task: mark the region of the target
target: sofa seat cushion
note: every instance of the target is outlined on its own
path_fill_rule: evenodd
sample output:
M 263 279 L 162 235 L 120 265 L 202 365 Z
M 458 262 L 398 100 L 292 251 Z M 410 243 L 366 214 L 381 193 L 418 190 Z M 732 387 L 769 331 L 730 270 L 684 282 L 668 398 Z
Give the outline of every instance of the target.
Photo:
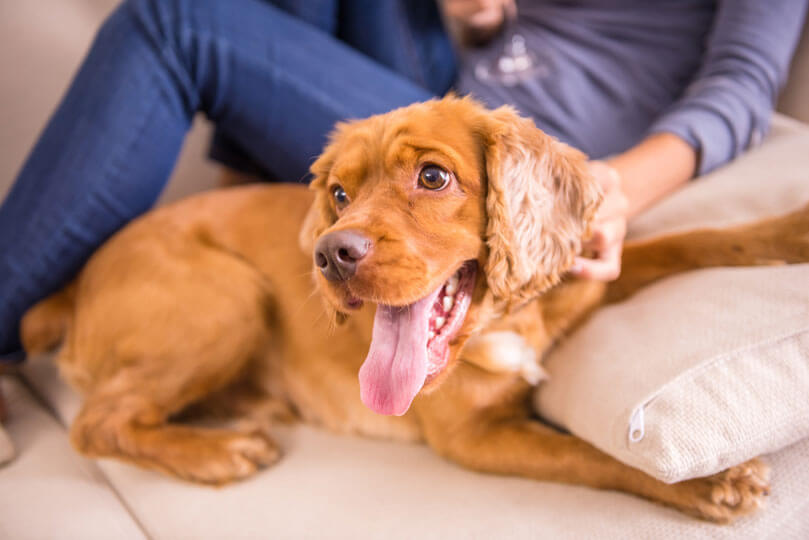
M 0 384 L 8 401 L 9 417 L 6 425 L 8 434 L 18 449 L 16 458 L 0 468 L 0 539 L 36 539 L 51 538 L 74 539 L 146 539 L 137 522 L 127 510 L 95 463 L 80 456 L 70 446 L 66 430 L 34 397 L 18 379 L 8 376 L 0 378 Z

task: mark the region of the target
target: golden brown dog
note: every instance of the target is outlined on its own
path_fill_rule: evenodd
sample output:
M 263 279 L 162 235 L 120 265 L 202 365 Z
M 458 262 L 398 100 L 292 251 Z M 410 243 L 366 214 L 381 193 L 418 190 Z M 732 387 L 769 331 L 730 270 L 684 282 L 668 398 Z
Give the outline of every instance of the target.
M 477 365 L 496 363 L 491 348 L 464 346 L 493 331 L 515 331 L 541 355 L 565 332 L 601 303 L 625 297 L 647 283 L 670 274 L 699 267 L 809 261 L 809 210 L 733 230 L 697 232 L 626 246 L 623 277 L 611 285 L 564 279 L 601 197 L 582 154 L 548 137 L 507 107 L 491 112 L 469 99 L 446 98 L 338 126 L 328 147 L 312 168 L 311 192 L 299 186 L 255 185 L 210 192 L 149 213 L 115 235 L 91 259 L 71 286 L 29 310 L 23 322 L 22 339 L 28 352 L 42 351 L 64 341 L 57 359 L 64 377 L 85 394 L 83 407 L 71 428 L 72 443 L 84 455 L 118 458 L 198 482 L 220 484 L 245 477 L 279 459 L 279 451 L 264 429 L 243 430 L 196 427 L 180 421 L 180 413 L 208 405 L 265 423 L 291 411 L 305 420 L 337 432 L 427 443 L 438 453 L 471 469 L 631 492 L 709 520 L 728 521 L 757 507 L 768 490 L 766 467 L 757 459 L 711 477 L 667 485 L 622 464 L 575 437 L 554 431 L 531 416 L 528 385 L 518 374 L 488 372 Z

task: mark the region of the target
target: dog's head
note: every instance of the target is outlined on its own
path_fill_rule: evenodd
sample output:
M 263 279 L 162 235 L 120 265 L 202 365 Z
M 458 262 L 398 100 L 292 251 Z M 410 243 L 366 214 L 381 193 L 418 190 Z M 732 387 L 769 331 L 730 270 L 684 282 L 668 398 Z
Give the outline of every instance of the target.
M 599 189 L 587 170 L 585 155 L 547 136 L 507 106 L 490 112 L 472 100 L 451 97 L 402 108 L 386 114 L 337 126 L 325 151 L 313 165 L 315 200 L 301 232 L 301 245 L 313 252 L 317 284 L 339 318 L 369 302 L 377 305 L 371 347 L 360 374 L 362 400 L 368 407 L 382 414 L 404 414 L 419 391 L 437 386 L 450 370 L 464 341 L 494 315 L 516 308 L 553 286 L 571 265 L 600 199 Z

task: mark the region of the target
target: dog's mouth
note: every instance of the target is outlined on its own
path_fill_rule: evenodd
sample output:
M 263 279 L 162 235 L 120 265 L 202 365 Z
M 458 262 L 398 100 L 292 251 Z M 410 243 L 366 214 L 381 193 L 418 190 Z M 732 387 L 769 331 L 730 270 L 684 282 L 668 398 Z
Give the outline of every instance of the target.
M 407 306 L 392 306 L 378 305 L 375 317 L 371 344 L 367 357 L 360 370 L 359 377 L 362 402 L 368 407 L 379 414 L 390 415 L 401 415 L 405 413 L 420 390 L 446 368 L 450 357 L 450 344 L 462 326 L 470 305 L 474 288 L 477 265 L 475 261 L 469 261 L 456 271 L 449 280 L 423 298 Z

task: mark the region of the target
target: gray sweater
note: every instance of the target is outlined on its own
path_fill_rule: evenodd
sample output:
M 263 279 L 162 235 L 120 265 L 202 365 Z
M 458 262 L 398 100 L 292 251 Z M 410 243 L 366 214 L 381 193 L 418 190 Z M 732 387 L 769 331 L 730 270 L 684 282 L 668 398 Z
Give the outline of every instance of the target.
M 766 132 L 777 95 L 785 80 L 806 12 L 808 0 L 525 0 L 519 2 L 519 17 L 515 26 L 546 69 L 538 76 L 512 87 L 480 82 L 473 73 L 478 60 L 500 55 L 502 42 L 462 52 L 459 79 L 455 87 L 462 93 L 470 93 L 492 106 L 511 104 L 533 118 L 539 127 L 597 158 L 623 151 L 651 132 L 674 132 L 698 150 L 700 157 L 699 173 L 705 173 L 730 160 L 749 147 L 758 143 Z

